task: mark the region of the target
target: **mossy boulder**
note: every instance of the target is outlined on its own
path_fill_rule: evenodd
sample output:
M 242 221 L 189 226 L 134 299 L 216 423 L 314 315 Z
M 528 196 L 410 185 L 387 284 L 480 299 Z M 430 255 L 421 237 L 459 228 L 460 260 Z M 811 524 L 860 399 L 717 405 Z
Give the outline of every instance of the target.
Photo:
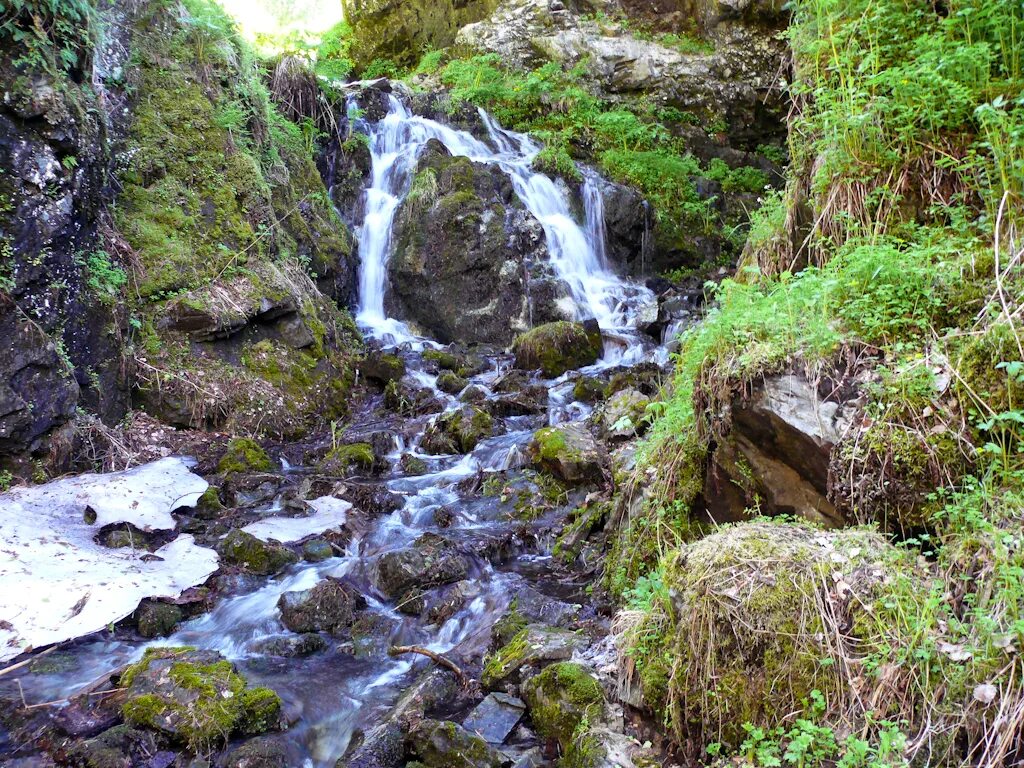
M 465 730 L 462 726 L 450 721 L 438 721 L 426 719 L 417 724 L 410 732 L 407 738 L 409 750 L 425 768 L 499 768 L 506 763 L 506 758 L 490 746 L 484 739 Z
M 574 738 L 582 725 L 595 723 L 603 717 L 605 701 L 604 693 L 597 679 L 583 666 L 570 662 L 559 662 L 551 665 L 522 685 L 522 695 L 527 704 L 531 719 L 538 733 L 545 738 L 557 741 L 563 753 L 571 749 Z
M 425 533 L 407 549 L 383 553 L 374 564 L 373 580 L 378 590 L 389 599 L 399 598 L 412 591 L 456 582 L 466 578 L 469 571 L 469 559 L 445 538 L 433 533 Z
M 552 662 L 568 660 L 576 649 L 585 647 L 588 643 L 584 637 L 572 631 L 536 624 L 530 624 L 523 628 L 505 645 L 486 658 L 481 677 L 481 684 L 488 688 L 496 688 L 507 682 L 516 682 L 519 678 L 520 670 L 529 665 L 539 665 Z
M 424 433 L 422 444 L 423 451 L 434 455 L 443 454 L 463 454 L 471 452 L 481 440 L 491 436 L 494 430 L 494 420 L 487 411 L 472 405 L 467 405 L 453 411 L 449 411 L 439 415 Z
M 358 368 L 364 378 L 385 388 L 391 383 L 400 381 L 404 376 L 406 372 L 405 362 L 398 355 L 377 350 L 369 352 Z
M 271 575 L 298 561 L 298 555 L 282 545 L 263 541 L 248 533 L 239 529 L 233 529 L 217 544 L 217 551 L 223 563 L 238 567 L 247 572 L 258 575 Z
M 137 627 L 140 635 L 146 638 L 164 637 L 172 634 L 183 617 L 182 609 L 178 605 L 156 601 L 146 601 L 140 605 L 136 612 Z
M 325 579 L 309 590 L 285 592 L 279 599 L 278 604 L 282 623 L 294 633 L 327 632 L 338 635 L 346 634 L 352 623 L 355 611 L 362 602 L 360 596 L 348 587 L 333 579 Z
M 303 559 L 309 562 L 321 562 L 334 556 L 334 551 L 330 542 L 322 538 L 315 538 L 303 543 L 302 550 Z
M 380 463 L 372 445 L 366 441 L 347 444 L 337 445 L 329 449 L 322 460 L 318 463 L 317 467 L 320 472 L 331 474 L 345 474 L 354 470 L 371 471 L 377 468 Z
M 411 190 L 397 213 L 395 223 L 395 250 L 388 263 L 390 288 L 384 304 L 392 315 L 411 321 L 441 342 L 509 344 L 518 328 L 524 327 L 529 318 L 529 275 L 526 262 L 544 263 L 546 254 L 540 223 L 519 203 L 507 175 L 497 166 L 473 162 L 467 157 L 452 157 L 440 142 L 430 140 L 421 154 Z M 462 375 L 471 371 L 454 370 Z
M 525 370 L 539 370 L 546 378 L 555 378 L 567 372 L 596 363 L 603 351 L 601 333 L 596 321 L 589 320 L 584 322 L 558 321 L 541 325 L 517 337 L 512 346 L 516 367 Z
M 599 402 L 605 397 L 605 383 L 596 377 L 588 376 L 581 376 L 575 380 L 573 388 L 573 398 L 575 401 L 592 404 Z
M 895 547 L 876 532 L 860 529 L 828 531 L 801 524 L 754 522 L 729 526 L 677 550 L 664 564 L 665 597 L 640 621 L 625 631 L 618 646 L 636 665 L 626 687 L 639 685 L 645 705 L 667 716 L 678 739 L 684 734 L 700 743 L 719 741 L 734 750 L 746 737 L 745 723 L 770 729 L 790 722 L 817 690 L 830 702 L 845 701 L 863 681 L 860 662 L 868 648 L 885 649 L 886 657 L 898 652 L 899 635 L 906 623 L 890 612 L 896 592 L 924 596 L 930 591 L 928 576 L 911 554 Z
M 456 395 L 464 389 L 469 383 L 467 379 L 453 372 L 445 372 L 438 376 L 437 381 L 437 386 L 441 391 L 451 395 Z
M 221 458 L 218 464 L 218 472 L 223 475 L 252 472 L 269 472 L 272 468 L 272 463 L 266 451 L 254 440 L 250 438 L 235 438 L 229 441 L 226 452 Z
M 79 765 L 85 768 L 121 768 L 125 766 L 143 763 L 145 758 L 159 751 L 158 735 L 148 730 L 136 728 L 126 724 L 120 724 L 104 731 L 93 738 L 76 742 L 72 741 L 67 748 L 67 755 L 73 765 Z
M 421 458 L 409 453 L 404 453 L 400 459 L 400 467 L 407 476 L 419 476 L 427 473 L 428 469 L 426 461 Z
M 529 454 L 533 465 L 569 484 L 579 484 L 589 482 L 599 482 L 603 479 L 607 458 L 605 451 L 585 427 L 579 424 L 569 424 L 540 429 L 536 432 L 529 446 Z
M 280 727 L 281 699 L 275 692 L 267 688 L 248 688 L 244 678 L 237 673 L 231 663 L 214 651 L 200 651 L 184 648 L 149 648 L 142 660 L 126 669 L 121 678 L 121 685 L 127 689 L 127 698 L 121 709 L 125 721 L 133 726 L 153 729 L 198 753 L 225 744 L 232 736 L 256 735 Z

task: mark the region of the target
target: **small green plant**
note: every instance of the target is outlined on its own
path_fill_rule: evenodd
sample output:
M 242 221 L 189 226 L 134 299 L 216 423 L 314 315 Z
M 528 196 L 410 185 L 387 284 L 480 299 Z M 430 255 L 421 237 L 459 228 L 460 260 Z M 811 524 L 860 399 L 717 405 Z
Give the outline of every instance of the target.
M 127 276 L 124 270 L 112 262 L 109 254 L 103 250 L 97 250 L 85 256 L 80 262 L 84 266 L 86 275 L 86 283 L 89 289 L 102 303 L 111 304 L 115 302 L 127 280 Z

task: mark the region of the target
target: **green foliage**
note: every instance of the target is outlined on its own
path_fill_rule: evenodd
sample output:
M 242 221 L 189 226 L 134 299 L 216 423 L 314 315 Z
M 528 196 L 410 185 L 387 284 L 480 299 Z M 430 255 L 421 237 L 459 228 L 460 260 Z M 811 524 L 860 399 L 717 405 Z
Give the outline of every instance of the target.
M 20 53 L 14 61 L 15 65 L 29 70 L 44 69 L 56 76 L 73 69 L 80 69 L 85 65 L 95 20 L 95 10 L 90 0 L 4 0 L 0 5 L 0 41 L 8 39 L 20 47 Z
M 756 193 L 764 191 L 768 184 L 768 177 L 765 172 L 757 168 L 744 166 L 733 169 L 720 159 L 714 158 L 704 172 L 704 177 L 721 182 L 723 191 L 730 192 L 745 192 Z
M 342 21 L 324 33 L 317 49 L 315 69 L 317 75 L 330 80 L 346 80 L 355 68 L 350 55 L 352 43 L 352 30 L 347 22 Z
M 106 304 L 114 304 L 118 298 L 121 290 L 127 282 L 127 276 L 124 270 L 112 263 L 109 254 L 105 251 L 99 250 L 87 255 L 82 262 L 86 270 L 86 283 L 90 291 L 102 302 Z

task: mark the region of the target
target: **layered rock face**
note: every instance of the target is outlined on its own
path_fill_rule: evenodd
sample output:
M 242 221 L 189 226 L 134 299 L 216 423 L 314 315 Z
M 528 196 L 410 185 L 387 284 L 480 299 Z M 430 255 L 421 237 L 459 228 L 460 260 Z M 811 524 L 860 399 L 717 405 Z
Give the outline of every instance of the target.
M 581 63 L 596 86 L 610 99 L 628 99 L 645 92 L 668 106 L 725 121 L 732 142 L 759 141 L 768 133 L 784 135 L 785 100 L 777 85 L 787 46 L 779 32 L 786 26 L 786 14 L 777 0 L 687 0 L 650 3 L 636 0 L 602 4 L 601 12 L 618 12 L 647 21 L 663 34 L 654 39 L 637 37 L 627 26 L 574 12 L 557 0 L 507 0 L 486 20 L 465 26 L 458 34 L 457 43 L 470 49 L 499 54 L 503 61 L 522 67 L 534 67 L 551 60 L 570 67 Z
M 44 454 L 48 449 L 48 437 L 68 421 L 80 403 L 114 420 L 127 410 L 127 390 L 119 345 L 125 324 L 112 299 L 124 277 L 102 270 L 110 264 L 109 245 L 101 239 L 102 207 L 109 199 L 110 138 L 118 135 L 126 119 L 118 109 L 120 92 L 111 85 L 120 64 L 108 53 L 95 62 L 85 36 L 56 41 L 75 54 L 77 63 L 65 71 L 30 66 L 27 41 L 10 42 L 5 34 L 0 51 L 0 79 L 5 95 L 0 104 L 0 322 L 6 345 L 0 357 L 0 454 Z M 111 16 L 104 31 L 103 45 L 120 46 L 125 33 L 121 20 Z M 91 89 L 67 84 L 91 81 Z

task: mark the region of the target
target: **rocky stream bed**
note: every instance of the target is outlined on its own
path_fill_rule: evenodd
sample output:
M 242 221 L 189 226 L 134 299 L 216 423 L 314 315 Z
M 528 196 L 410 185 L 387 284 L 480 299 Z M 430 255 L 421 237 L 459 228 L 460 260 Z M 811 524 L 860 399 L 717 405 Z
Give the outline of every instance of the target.
M 475 135 L 413 113 L 408 96 L 383 84 L 355 95 L 372 162 L 360 205 L 360 324 L 373 347 L 358 371 L 369 389 L 344 428 L 318 440 L 262 448 L 250 439 L 232 440 L 223 455 L 202 447 L 199 464 L 160 464 L 191 496 L 164 490 L 161 520 L 111 511 L 96 520 L 94 490 L 65 489 L 69 516 L 84 515 L 87 545 L 117 552 L 106 578 L 84 567 L 41 586 L 6 630 L 11 652 L 65 640 L 4 670 L 0 686 L 12 709 L 3 718 L 0 746 L 6 765 L 173 766 L 517 766 L 546 766 L 561 757 L 586 765 L 634 765 L 645 752 L 617 702 L 616 657 L 607 607 L 594 598 L 599 529 L 608 509 L 614 469 L 625 469 L 668 358 L 660 340 L 670 321 L 649 289 L 616 276 L 607 257 L 599 176 L 590 173 L 575 200 L 567 184 L 533 172 L 529 162 L 540 148 L 481 113 Z M 486 302 L 487 277 L 467 291 L 452 323 L 437 314 L 428 291 L 432 268 L 412 261 L 415 247 L 395 236 L 395 217 L 411 216 L 407 200 L 423 167 L 442 169 L 465 157 L 472 172 L 508 186 L 504 216 L 532 219 L 535 254 L 525 262 L 501 264 L 523 273 L 522 294 L 504 291 L 505 305 Z M 143 561 L 164 563 L 179 582 L 160 582 L 136 610 L 119 570 L 146 570 Z M 421 327 L 442 336 L 493 338 L 526 313 L 537 326 L 505 351 L 500 344 L 441 344 Z M 115 474 L 94 480 L 103 493 L 127 496 L 140 480 L 134 469 L 110 489 Z M 457 210 L 452 225 L 486 234 L 493 207 L 467 225 Z M 109 627 L 68 628 L 69 620 L 94 611 Z M 93 594 L 101 591 L 115 604 L 106 620 Z M 397 281 L 401 317 L 386 310 Z M 194 554 L 189 572 L 174 543 Z M 3 589 L 23 589 L 29 582 L 6 579 Z M 36 612 L 38 636 L 26 634 Z M 400 274 L 426 270 L 412 281 Z

